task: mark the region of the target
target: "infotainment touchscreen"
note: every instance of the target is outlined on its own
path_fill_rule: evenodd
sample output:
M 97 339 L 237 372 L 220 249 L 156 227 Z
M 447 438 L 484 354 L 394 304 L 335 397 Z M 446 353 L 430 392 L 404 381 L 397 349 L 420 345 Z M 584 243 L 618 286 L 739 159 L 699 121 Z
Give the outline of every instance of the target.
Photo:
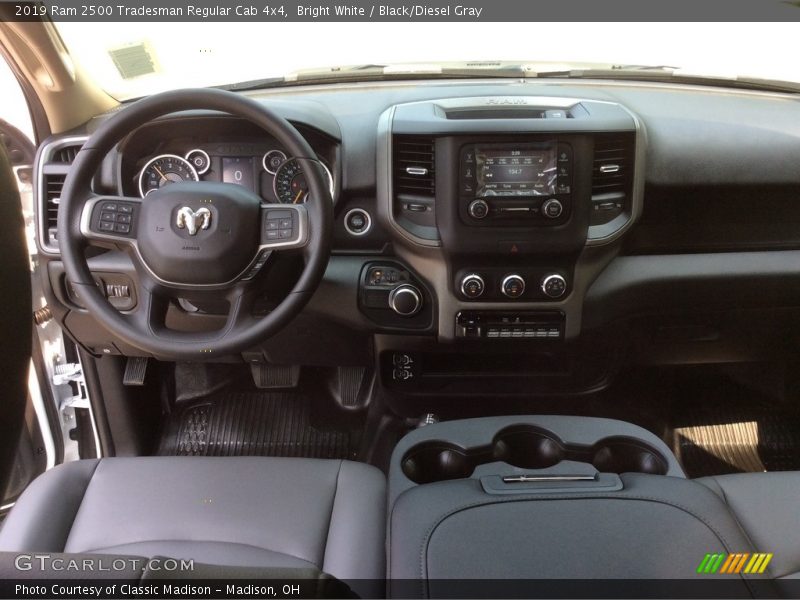
M 493 146 L 475 146 L 476 172 L 476 197 L 522 197 L 551 195 L 556 192 L 557 174 L 557 146 L 554 142 L 533 147 Z

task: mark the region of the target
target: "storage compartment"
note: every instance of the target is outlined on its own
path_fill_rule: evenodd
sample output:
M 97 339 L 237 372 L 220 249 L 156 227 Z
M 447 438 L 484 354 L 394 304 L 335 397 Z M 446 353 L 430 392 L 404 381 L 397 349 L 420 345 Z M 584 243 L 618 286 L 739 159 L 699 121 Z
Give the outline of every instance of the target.
M 500 461 L 521 469 L 541 470 L 554 466 L 565 460 L 590 464 L 599 472 L 614 473 L 635 472 L 662 475 L 667 474 L 669 464 L 661 452 L 642 440 L 621 436 L 604 437 L 590 446 L 566 443 L 552 432 L 531 424 L 518 424 L 504 428 L 495 435 L 490 445 L 471 448 L 462 448 L 457 445 L 440 441 L 422 442 L 411 447 L 404 455 L 401 464 L 403 474 L 414 483 L 421 484 L 470 477 L 479 465 Z
M 507 396 L 556 395 L 602 389 L 610 381 L 616 362 L 617 352 L 607 344 L 590 350 L 590 355 L 554 347 L 561 343 L 560 338 L 521 338 L 517 339 L 475 339 L 468 342 L 475 345 L 474 350 L 461 352 L 436 350 L 432 351 L 400 350 L 384 351 L 379 354 L 381 382 L 395 396 L 402 399 L 405 406 L 416 396 L 428 402 L 431 396 L 460 398 L 481 396 L 499 398 Z M 401 365 L 409 365 L 412 375 L 402 372 Z M 536 347 L 549 346 L 549 351 L 534 349 L 531 345 Z

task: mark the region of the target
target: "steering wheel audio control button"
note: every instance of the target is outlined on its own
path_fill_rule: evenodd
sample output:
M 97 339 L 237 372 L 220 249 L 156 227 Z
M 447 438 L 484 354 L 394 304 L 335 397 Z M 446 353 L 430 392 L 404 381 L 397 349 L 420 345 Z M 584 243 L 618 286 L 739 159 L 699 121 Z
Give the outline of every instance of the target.
M 276 248 L 286 248 L 295 246 L 299 247 L 304 245 L 307 240 L 307 208 L 302 205 L 275 205 L 262 205 L 262 218 L 261 247 Z
M 88 213 L 84 218 L 88 218 L 88 224 L 82 223 L 82 227 L 90 236 L 93 232 L 107 239 L 116 238 L 130 238 L 134 232 L 136 202 L 114 201 L 104 201 L 100 199 L 86 204 Z

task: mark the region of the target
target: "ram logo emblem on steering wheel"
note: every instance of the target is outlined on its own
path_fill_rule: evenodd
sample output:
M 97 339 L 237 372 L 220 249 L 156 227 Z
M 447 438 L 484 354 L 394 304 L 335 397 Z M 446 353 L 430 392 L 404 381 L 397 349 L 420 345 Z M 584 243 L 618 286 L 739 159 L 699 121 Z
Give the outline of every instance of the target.
M 190 236 L 195 236 L 199 228 L 205 230 L 209 228 L 211 222 L 212 214 L 208 208 L 201 208 L 195 212 L 189 207 L 182 207 L 177 214 L 176 226 L 181 229 L 187 228 Z

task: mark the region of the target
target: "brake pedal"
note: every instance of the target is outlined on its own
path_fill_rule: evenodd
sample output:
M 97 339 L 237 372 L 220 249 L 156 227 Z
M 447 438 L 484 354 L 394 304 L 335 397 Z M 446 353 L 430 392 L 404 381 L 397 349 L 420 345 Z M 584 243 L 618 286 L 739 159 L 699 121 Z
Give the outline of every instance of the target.
M 260 389 L 278 389 L 295 388 L 298 386 L 300 373 L 300 365 L 283 366 L 260 363 L 251 363 L 250 366 L 255 386 Z
M 123 382 L 124 386 L 144 386 L 149 357 L 128 357 L 127 359 Z

